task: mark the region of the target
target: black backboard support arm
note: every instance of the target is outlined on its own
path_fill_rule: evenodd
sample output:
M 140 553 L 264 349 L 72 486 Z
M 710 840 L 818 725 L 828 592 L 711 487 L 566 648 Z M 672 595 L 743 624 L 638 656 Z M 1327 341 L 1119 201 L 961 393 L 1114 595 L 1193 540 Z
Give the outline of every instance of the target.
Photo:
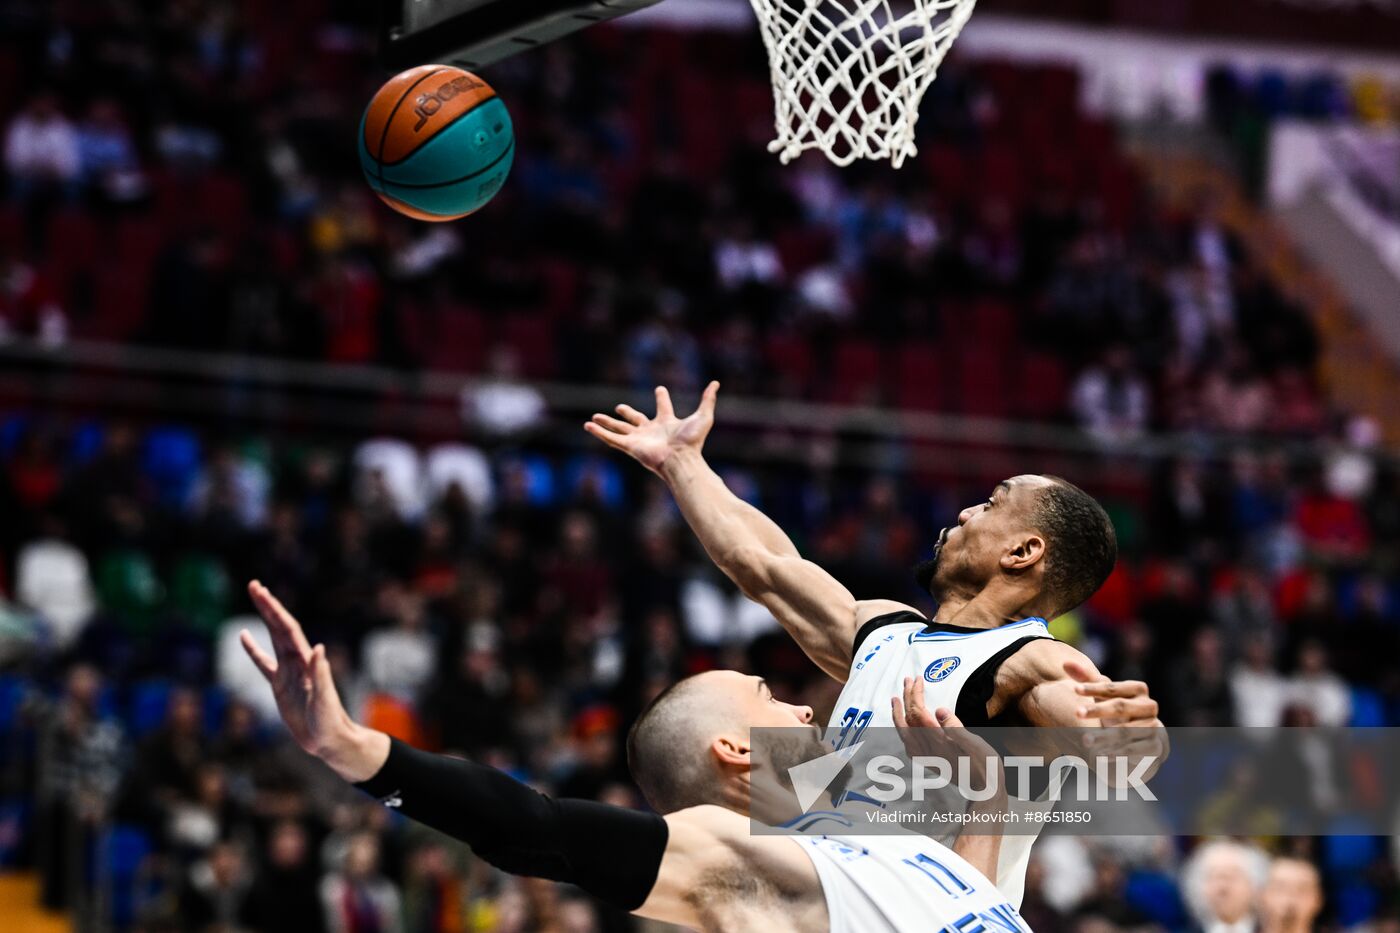
M 471 70 L 558 39 L 586 27 L 654 5 L 660 0 L 429 0 L 382 0 L 384 20 L 381 39 L 381 58 L 386 67 L 397 70 L 431 62 L 457 65 Z M 427 24 L 414 29 L 414 19 L 427 5 L 437 8 Z

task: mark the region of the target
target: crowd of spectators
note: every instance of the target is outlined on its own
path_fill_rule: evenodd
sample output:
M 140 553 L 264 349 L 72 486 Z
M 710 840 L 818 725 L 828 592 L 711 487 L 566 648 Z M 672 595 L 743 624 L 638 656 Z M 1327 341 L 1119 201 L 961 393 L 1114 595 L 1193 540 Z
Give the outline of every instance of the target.
M 628 924 L 564 887 L 509 879 L 349 791 L 287 745 L 233 639 L 248 621 L 241 583 L 261 578 L 326 642 L 339 687 L 357 716 L 419 743 L 480 758 L 557 793 L 640 805 L 618 753 L 630 717 L 662 686 L 715 664 L 763 672 L 778 692 L 828 711 L 836 693 L 765 616 L 715 576 L 657 483 L 603 455 L 562 454 L 521 434 L 548 414 L 532 379 L 687 390 L 716 375 L 729 392 L 1077 423 L 1108 458 L 1149 431 L 1281 441 L 1333 437 L 1304 459 L 1282 445 L 1166 460 L 1140 490 L 1106 490 L 1125 556 L 1099 597 L 1055 626 L 1116 676 L 1148 679 L 1169 724 L 1399 724 L 1400 472 L 1379 453 L 1371 421 L 1334 412 L 1315 383 L 1316 336 L 1305 312 L 1264 277 L 1206 201 L 1179 216 L 1150 201 L 1104 125 L 1077 112 L 1073 72 L 950 61 L 925 101 L 920 160 L 903 171 L 838 171 L 813 158 L 783 168 L 764 150 L 772 109 L 755 39 L 604 28 L 491 69 L 521 137 L 516 173 L 496 202 L 468 223 L 429 227 L 394 216 L 361 183 L 351 140 L 377 80 L 368 5 L 330 0 L 12 3 L 0 7 L 0 119 L 4 119 L 5 199 L 0 205 L 0 341 L 114 340 L 168 348 L 491 375 L 461 401 L 470 441 L 425 446 L 389 436 L 355 443 L 51 412 L 5 412 L 0 428 L 0 861 L 38 866 L 48 906 L 98 910 L 140 930 L 608 931 Z M 728 480 L 858 593 L 918 600 L 906 571 L 957 509 L 986 495 L 980 485 L 814 463 L 725 469 Z M 1037 931 L 1241 927 L 1252 907 L 1215 925 L 1180 888 L 1187 839 L 1136 849 L 1063 839 L 1041 842 L 1024 913 Z M 1266 841 L 1287 873 L 1318 865 L 1333 928 L 1385 927 L 1397 910 L 1394 858 L 1378 838 Z M 1244 899 L 1271 922 L 1272 895 Z
M 33 800 L 32 810 L 11 809 L 6 860 L 39 863 L 50 905 L 72 903 L 71 846 L 97 845 L 96 827 L 119 826 L 143 839 L 152 879 L 114 873 L 131 917 L 172 909 L 186 930 L 217 921 L 253 929 L 410 929 L 612 929 L 619 921 L 565 890 L 509 881 L 345 788 L 287 743 L 258 679 L 235 640 L 245 625 L 262 637 L 239 588 L 249 578 L 265 580 L 327 645 L 338 685 L 355 716 L 426 746 L 474 756 L 560 794 L 640 805 L 620 756 L 620 739 L 636 710 L 670 681 L 713 665 L 763 672 L 778 692 L 829 711 L 836 694 L 762 611 L 737 595 L 703 558 L 659 482 L 602 454 L 559 455 L 510 444 L 488 452 L 456 442 L 426 450 L 386 437 L 348 448 L 210 442 L 172 427 L 142 432 L 109 422 L 83 462 L 52 454 L 72 447 L 55 423 L 28 419 L 21 436 L 45 435 L 46 454 L 20 441 L 3 453 L 10 576 L 0 648 L 12 675 L 0 679 L 7 748 L 33 750 L 8 759 L 7 800 Z M 1054 625 L 1116 676 L 1146 678 L 1163 704 L 1163 720 L 1177 725 L 1392 724 L 1400 721 L 1400 688 L 1391 659 L 1400 648 L 1400 595 L 1394 583 L 1400 488 L 1393 466 L 1351 452 L 1308 472 L 1279 459 L 1243 454 L 1227 465 L 1183 461 L 1165 469 L 1147 505 L 1109 500 L 1126 545 L 1121 567 L 1088 605 Z M 725 477 L 860 594 L 920 599 L 906 573 L 937 528 L 985 490 L 963 485 L 921 486 L 891 475 L 729 466 Z M 1044 844 L 1027 908 L 1037 930 L 1182 928 L 1188 917 L 1176 880 L 1186 842 L 1127 851 L 1066 838 Z M 1390 854 L 1378 839 L 1280 840 L 1263 820 L 1263 843 L 1316 861 L 1329 894 L 1326 917 L 1340 929 L 1389 913 L 1397 894 Z M 170 465 L 182 444 L 195 451 L 180 470 Z M 1370 469 L 1362 487 L 1341 479 Z
M 468 225 L 421 225 L 388 212 L 363 183 L 350 141 L 379 78 L 363 5 L 317 0 L 281 4 L 205 1 L 146 8 L 137 3 L 7 4 L 0 53 L 0 121 L 4 121 L 7 197 L 0 214 L 0 333 L 56 344 L 73 339 L 125 339 L 165 347 L 480 372 L 498 343 L 511 349 L 526 377 L 690 388 L 717 374 L 734 391 L 1006 416 L 1074 418 L 1108 442 L 1153 428 L 1307 435 L 1330 423 L 1312 374 L 1317 342 L 1305 312 L 1261 276 L 1206 201 L 1182 214 L 1152 203 L 1105 123 L 1081 112 L 1072 69 L 950 60 L 929 92 L 920 120 L 921 157 L 905 169 L 835 168 L 816 155 L 783 167 L 763 147 L 771 128 L 771 97 L 756 35 L 602 30 L 493 66 L 489 76 L 512 111 L 519 138 L 517 167 L 503 194 Z

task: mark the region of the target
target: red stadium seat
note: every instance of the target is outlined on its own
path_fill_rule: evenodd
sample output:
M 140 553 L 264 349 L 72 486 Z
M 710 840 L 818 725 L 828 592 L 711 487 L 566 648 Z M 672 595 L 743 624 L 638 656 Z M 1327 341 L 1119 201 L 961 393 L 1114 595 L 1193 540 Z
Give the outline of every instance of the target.
M 245 231 L 248 221 L 248 192 L 242 179 L 228 174 L 215 174 L 204 178 L 200 183 L 195 194 L 197 209 L 205 221 L 216 229 L 232 236 L 239 236 Z
M 435 309 L 431 317 L 435 324 L 432 330 L 432 339 L 424 349 L 425 358 L 430 368 L 458 372 L 479 372 L 483 369 L 489 337 L 485 318 L 478 312 L 462 306 L 446 306 Z
M 64 210 L 55 214 L 50 220 L 45 237 L 45 255 L 63 272 L 85 272 L 94 268 L 100 255 L 105 252 L 102 236 L 96 222 L 91 215 L 79 210 Z
M 23 255 L 27 253 L 25 246 L 25 235 L 23 218 L 17 206 L 6 203 L 0 203 L 0 253 L 15 255 Z
M 993 300 L 980 302 L 973 312 L 971 323 L 971 334 L 980 344 L 996 346 L 1012 346 L 1018 342 L 1015 327 L 1014 315 L 1010 307 L 1003 303 Z
M 878 347 L 872 342 L 852 339 L 842 341 L 837 348 L 834 360 L 834 377 L 830 390 L 830 400 L 846 404 L 878 404 L 881 396 L 881 355 Z
M 787 275 L 792 276 L 827 261 L 831 257 L 832 245 L 830 237 L 824 230 L 808 227 L 786 229 L 775 237 L 775 245 Z
M 1004 354 L 999 350 L 976 345 L 963 348 L 957 355 L 955 364 L 958 392 L 958 409 L 965 414 L 992 417 L 1004 417 L 1009 409 L 1008 381 L 1015 375 L 1008 368 Z
M 133 217 L 122 220 L 117 226 L 113 246 L 115 257 L 124 264 L 129 264 L 143 268 L 152 268 L 165 245 L 165 230 L 156 219 L 148 217 Z
M 530 314 L 513 314 L 506 317 L 501 324 L 499 334 L 500 340 L 515 351 L 520 361 L 522 373 L 527 379 L 547 379 L 553 377 L 557 368 L 556 348 L 554 340 L 555 329 L 545 316 Z
M 936 144 L 929 147 L 923 156 L 922 160 L 934 189 L 952 204 L 961 203 L 968 195 L 968 170 L 967 161 L 961 151 L 953 146 Z
M 140 329 L 147 316 L 149 289 L 149 270 L 133 268 L 121 265 L 107 265 L 99 268 L 95 276 L 92 318 L 85 328 L 88 336 L 106 339 L 119 339 L 129 337 Z
M 947 375 L 943 354 L 937 344 L 925 343 L 901 347 L 896 354 L 896 375 L 895 398 L 897 406 L 903 409 L 933 411 L 944 410 L 947 406 Z
M 816 369 L 811 348 L 807 340 L 798 335 L 775 334 L 766 341 L 764 354 L 779 383 L 779 396 L 805 396 Z
M 1033 353 L 1027 355 L 1018 367 L 1013 410 L 1016 416 L 1033 420 L 1057 420 L 1063 418 L 1066 412 L 1069 383 L 1068 373 L 1065 364 L 1058 358 L 1047 354 Z

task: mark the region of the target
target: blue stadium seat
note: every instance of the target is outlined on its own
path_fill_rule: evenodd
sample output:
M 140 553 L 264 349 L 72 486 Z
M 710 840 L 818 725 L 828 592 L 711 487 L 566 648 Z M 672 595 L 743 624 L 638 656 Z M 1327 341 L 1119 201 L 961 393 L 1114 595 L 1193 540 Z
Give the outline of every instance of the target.
M 107 898 L 106 903 L 108 908 L 106 920 L 116 929 L 126 929 L 135 918 L 140 904 L 136 884 L 145 861 L 152 851 L 151 840 L 144 831 L 134 826 L 120 824 L 113 827 L 101 841 L 98 867 Z
M 26 680 L 20 677 L 12 675 L 0 676 L 0 736 L 7 735 L 15 726 L 18 718 L 18 714 L 26 692 L 28 684 Z
M 14 414 L 0 420 L 0 459 L 6 459 L 11 455 L 30 427 L 32 420 L 28 414 Z
M 163 504 L 173 508 L 182 507 L 188 498 L 201 465 L 201 450 L 199 440 L 193 432 L 183 428 L 169 426 L 152 430 L 146 437 L 142 455 L 143 470 L 155 485 Z
M 0 868 L 11 868 L 17 866 L 24 848 L 24 841 L 30 829 L 32 814 L 32 805 L 28 798 L 21 796 L 0 798 Z
M 217 735 L 222 729 L 228 706 L 228 695 L 222 687 L 212 686 L 205 690 L 203 700 L 203 716 L 205 732 L 209 735 Z
M 557 500 L 557 489 L 553 466 L 547 458 L 539 455 L 526 454 L 508 456 L 501 459 L 499 468 L 502 479 L 497 488 L 505 489 L 510 485 L 503 478 L 518 472 L 523 473 L 528 504 L 543 507 L 551 505 Z
M 69 453 L 71 463 L 76 466 L 85 464 L 93 459 L 102 449 L 106 434 L 105 424 L 97 421 L 89 421 L 77 426 L 71 439 Z
M 1127 901 L 1150 919 L 1170 930 L 1185 928 L 1189 920 L 1176 883 L 1169 875 L 1151 871 L 1139 870 L 1131 873 L 1127 879 L 1125 895 Z
M 564 469 L 564 485 L 570 497 L 576 497 L 581 487 L 587 482 L 592 483 L 602 504 L 611 509 L 619 508 L 623 504 L 624 493 L 623 476 L 616 462 L 593 455 L 581 455 L 571 459 Z
M 1352 709 L 1349 723 L 1350 727 L 1380 727 L 1387 725 L 1387 718 L 1384 698 L 1376 691 L 1360 687 L 1352 687 L 1351 692 L 1351 701 Z
M 131 732 L 138 737 L 146 734 L 157 728 L 163 723 L 168 709 L 172 686 L 169 681 L 148 681 L 136 685 L 132 692 L 127 724 Z

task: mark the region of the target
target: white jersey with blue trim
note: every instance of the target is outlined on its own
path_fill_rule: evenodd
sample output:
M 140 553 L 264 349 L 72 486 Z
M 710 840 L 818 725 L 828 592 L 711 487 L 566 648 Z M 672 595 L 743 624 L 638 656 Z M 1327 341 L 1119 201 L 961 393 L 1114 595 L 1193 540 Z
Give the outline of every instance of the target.
M 809 856 L 820 879 L 830 919 L 830 933 L 994 933 L 1031 933 L 1014 906 L 993 884 L 948 847 L 919 834 L 901 833 L 873 837 L 836 834 L 794 837 Z M 848 821 L 839 814 L 832 813 L 833 829 Z
M 828 724 L 826 740 L 837 749 L 859 744 L 863 732 L 871 726 L 893 728 L 891 698 L 902 695 L 904 677 L 922 677 L 927 709 L 946 707 L 953 709 L 968 728 L 989 725 L 985 703 L 992 696 L 996 672 L 1000 664 L 1031 640 L 1052 638 L 1044 618 L 1028 618 L 992 629 L 974 629 L 932 622 L 913 612 L 898 612 L 871 620 L 857 634 L 852 668 Z M 1016 906 L 1020 906 L 1033 835 L 1008 835 L 1003 837 L 996 882 L 1003 894 Z M 863 759 L 880 751 L 870 745 L 853 755 L 853 773 L 863 773 Z M 859 794 L 851 794 L 840 805 L 861 800 Z

